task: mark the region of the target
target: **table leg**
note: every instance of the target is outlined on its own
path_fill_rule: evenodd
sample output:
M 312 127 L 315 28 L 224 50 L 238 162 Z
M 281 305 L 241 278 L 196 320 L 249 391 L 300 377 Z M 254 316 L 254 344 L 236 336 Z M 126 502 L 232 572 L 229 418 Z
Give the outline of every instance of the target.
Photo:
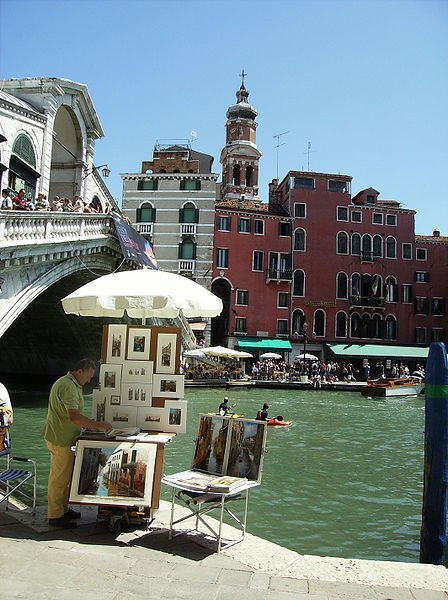
M 176 488 L 172 487 L 171 500 L 171 506 L 170 523 L 169 536 L 169 540 L 173 539 L 172 538 L 173 527 L 174 513 L 175 493 L 175 489 Z

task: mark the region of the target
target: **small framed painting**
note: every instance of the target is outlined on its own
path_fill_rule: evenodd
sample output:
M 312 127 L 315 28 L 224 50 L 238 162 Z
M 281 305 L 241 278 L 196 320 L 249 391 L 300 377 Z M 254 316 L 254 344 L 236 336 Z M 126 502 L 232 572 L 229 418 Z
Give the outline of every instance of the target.
M 136 383 L 127 383 L 122 385 L 122 393 L 121 393 L 123 405 L 135 405 L 137 406 L 146 404 L 151 407 L 152 391 L 152 386 L 148 384 Z
M 119 506 L 151 506 L 157 448 L 157 444 L 135 443 L 120 441 L 79 440 L 77 444 L 73 474 L 70 492 L 70 501 L 79 503 L 102 504 L 109 504 Z
M 168 414 L 168 422 L 165 431 L 169 432 L 184 433 L 186 432 L 187 408 L 187 402 L 184 400 L 166 400 L 165 405 L 165 409 Z
M 151 329 L 145 328 L 138 328 L 130 327 L 128 331 L 128 339 L 127 360 L 140 360 L 149 361 L 150 352 Z
M 127 331 L 127 325 L 117 325 L 108 325 L 107 341 L 106 362 L 108 363 L 121 364 L 125 358 Z
M 184 375 L 163 375 L 155 374 L 153 377 L 153 397 L 170 398 L 184 398 Z
M 94 389 L 92 396 L 92 418 L 97 421 L 105 421 L 106 407 L 108 394 L 103 392 L 98 389 Z
M 110 404 L 113 405 L 119 405 L 121 404 L 121 400 L 120 395 L 111 395 L 110 398 Z
M 155 368 L 156 373 L 168 373 L 173 374 L 175 373 L 176 361 L 177 343 L 178 335 L 175 333 L 159 333 L 157 337 L 156 370 Z
M 166 409 L 150 407 L 138 407 L 137 426 L 143 431 L 167 431 L 167 420 L 166 418 L 167 414 Z
M 153 361 L 124 361 L 122 372 L 122 383 L 142 383 L 151 384 L 153 373 Z
M 109 404 L 106 408 L 106 420 L 110 422 L 113 427 L 132 427 L 137 425 L 137 408 L 134 406 L 125 406 L 120 404 L 119 406 L 113 406 Z
M 102 364 L 100 367 L 100 373 L 99 377 L 100 389 L 104 392 L 119 393 L 121 385 L 121 375 L 122 365 L 116 364 Z

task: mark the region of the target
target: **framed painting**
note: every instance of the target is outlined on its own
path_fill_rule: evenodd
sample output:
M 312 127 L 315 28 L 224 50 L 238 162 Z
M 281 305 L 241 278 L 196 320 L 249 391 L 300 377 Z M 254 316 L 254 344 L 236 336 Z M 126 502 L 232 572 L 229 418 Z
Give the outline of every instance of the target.
M 137 426 L 137 409 L 135 406 L 113 405 L 112 406 L 109 402 L 106 407 L 106 420 L 110 422 L 113 425 L 111 426 L 120 428 Z
M 225 465 L 225 474 L 230 476 L 239 477 L 245 477 L 250 480 L 261 482 L 262 466 L 265 451 L 266 435 L 267 428 L 266 423 L 247 419 L 231 419 L 231 430 L 226 450 Z
M 127 325 L 111 324 L 109 326 L 108 324 L 106 358 L 106 363 L 120 364 L 125 360 L 127 332 Z
M 169 432 L 184 433 L 186 432 L 187 406 L 187 401 L 183 400 L 166 400 L 165 405 L 165 410 L 167 413 L 167 423 L 165 431 Z
M 137 410 L 137 426 L 143 431 L 170 431 L 166 429 L 167 425 L 167 412 L 164 408 L 144 407 L 139 407 Z
M 227 440 L 230 424 L 230 420 L 220 416 L 210 415 L 200 415 L 197 439 L 193 460 L 192 468 L 211 473 L 224 475 L 224 459 Z
M 76 447 L 76 454 L 70 492 L 70 501 L 74 502 L 96 504 L 108 504 L 122 506 L 151 506 L 153 482 L 157 448 L 156 444 L 117 441 L 79 440 Z
M 129 360 L 140 360 L 148 361 L 150 354 L 151 329 L 147 328 L 143 328 L 129 327 L 128 334 L 128 341 L 127 354 L 126 358 Z
M 105 421 L 106 410 L 107 400 L 108 394 L 98 389 L 94 389 L 92 395 L 92 419 L 99 421 Z
M 142 383 L 151 384 L 153 373 L 153 361 L 124 361 L 122 372 L 122 383 Z
M 122 405 L 135 405 L 137 406 L 146 404 L 147 406 L 151 406 L 152 392 L 152 387 L 150 384 L 134 383 L 127 383 L 122 385 L 121 393 L 122 401 Z
M 121 403 L 121 399 L 120 395 L 111 395 L 110 398 L 110 405 L 120 405 Z
M 153 393 L 154 397 L 169 398 L 184 398 L 184 375 L 165 375 L 155 374 L 153 377 Z
M 105 392 L 116 393 L 120 393 L 121 381 L 121 375 L 122 365 L 116 364 L 101 364 L 100 369 L 99 382 L 101 391 Z
M 163 373 L 174 374 L 176 371 L 176 358 L 178 334 L 176 333 L 165 333 L 159 332 L 157 339 L 156 364 L 155 371 L 157 373 Z

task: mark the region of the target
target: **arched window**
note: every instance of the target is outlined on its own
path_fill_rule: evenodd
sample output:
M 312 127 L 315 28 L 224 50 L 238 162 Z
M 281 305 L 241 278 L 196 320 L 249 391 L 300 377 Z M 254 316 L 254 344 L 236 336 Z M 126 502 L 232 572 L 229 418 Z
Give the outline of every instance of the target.
M 179 245 L 179 258 L 186 260 L 194 260 L 196 257 L 196 247 L 195 243 L 191 240 L 186 239 L 182 241 Z
M 351 331 L 350 333 L 351 337 L 360 337 L 361 335 L 361 321 L 360 317 L 357 313 L 353 313 L 351 316 Z
M 372 251 L 372 240 L 370 235 L 368 234 L 364 234 L 362 238 L 362 253 L 368 255 L 370 255 Z
M 347 299 L 347 285 L 348 281 L 347 276 L 344 272 L 340 272 L 337 276 L 337 284 L 336 297 L 339 299 Z
M 198 223 L 199 212 L 195 205 L 191 202 L 187 202 L 180 210 L 179 217 L 179 222 L 185 224 Z
M 392 259 L 396 258 L 396 241 L 394 237 L 390 236 L 386 238 L 386 257 L 388 258 L 392 258 Z
M 345 312 L 338 312 L 336 316 L 336 337 L 341 337 L 345 338 L 347 334 L 347 316 Z
M 354 297 L 359 299 L 361 295 L 361 277 L 359 273 L 354 273 L 352 274 L 351 295 Z
M 380 316 L 378 315 L 374 315 L 372 319 L 371 336 L 373 338 L 381 338 L 382 336 L 382 321 Z
M 293 311 L 292 325 L 292 329 L 293 335 L 302 335 L 303 331 L 304 315 L 303 311 L 301 309 L 297 309 Z
M 382 257 L 382 239 L 380 235 L 375 235 L 373 238 L 373 253 L 374 257 Z
M 371 320 L 370 315 L 366 314 L 365 313 L 362 317 L 361 322 L 361 332 L 360 337 L 365 338 L 366 338 L 370 337 L 371 325 Z
M 27 163 L 35 168 L 36 166 L 36 159 L 35 154 L 32 143 L 28 136 L 24 134 L 20 134 L 15 140 L 13 145 L 12 152 L 27 162 Z
M 151 223 L 155 222 L 155 209 L 152 204 L 148 202 L 144 202 L 137 210 L 137 223 Z
M 295 230 L 294 239 L 294 250 L 303 251 L 307 250 L 306 249 L 306 234 L 304 229 L 299 228 Z
M 385 325 L 385 338 L 389 340 L 391 340 L 396 339 L 397 335 L 397 327 L 395 317 L 391 315 L 386 316 Z
M 236 164 L 233 168 L 233 185 L 238 186 L 240 185 L 241 178 L 240 175 L 240 165 Z
M 319 309 L 315 311 L 314 316 L 313 331 L 316 336 L 321 337 L 325 335 L 325 316 L 326 316 L 324 311 L 320 309 Z
M 381 297 L 382 289 L 382 279 L 380 275 L 376 274 L 371 277 L 371 293 L 375 298 L 379 298 Z
M 352 255 L 360 255 L 361 251 L 361 238 L 360 234 L 356 233 L 355 232 L 352 236 L 351 241 L 351 251 Z
M 293 289 L 293 295 L 296 296 L 304 296 L 305 286 L 305 275 L 303 270 L 298 270 L 294 272 Z
M 253 184 L 253 167 L 250 165 L 249 164 L 246 168 L 246 185 L 247 187 L 251 187 Z
M 390 276 L 386 278 L 384 294 L 387 302 L 391 302 L 395 303 L 398 302 L 398 286 L 394 277 Z
M 337 253 L 340 254 L 347 254 L 348 252 L 348 236 L 346 232 L 339 232 L 337 235 Z

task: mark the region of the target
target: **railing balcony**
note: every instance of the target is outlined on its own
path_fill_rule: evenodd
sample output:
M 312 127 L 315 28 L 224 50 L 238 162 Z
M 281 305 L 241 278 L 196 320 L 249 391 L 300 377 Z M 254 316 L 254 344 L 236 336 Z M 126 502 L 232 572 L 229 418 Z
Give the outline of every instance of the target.
M 352 295 L 350 298 L 350 304 L 351 306 L 371 308 L 384 308 L 385 304 L 385 299 L 373 296 Z
M 153 231 L 153 223 L 136 223 L 136 228 L 139 233 L 143 235 L 152 235 Z
M 363 251 L 360 253 L 360 257 L 361 263 L 372 263 L 377 260 L 381 258 L 382 257 L 378 255 L 368 251 Z
M 190 223 L 186 224 L 180 224 L 180 231 L 181 235 L 196 235 L 196 223 Z
M 275 269 L 269 269 L 268 272 L 267 277 L 267 281 L 292 281 L 292 270 L 290 269 L 285 270 Z
M 195 261 L 193 260 L 179 260 L 178 267 L 178 272 L 181 273 L 188 273 L 193 274 L 195 269 Z

